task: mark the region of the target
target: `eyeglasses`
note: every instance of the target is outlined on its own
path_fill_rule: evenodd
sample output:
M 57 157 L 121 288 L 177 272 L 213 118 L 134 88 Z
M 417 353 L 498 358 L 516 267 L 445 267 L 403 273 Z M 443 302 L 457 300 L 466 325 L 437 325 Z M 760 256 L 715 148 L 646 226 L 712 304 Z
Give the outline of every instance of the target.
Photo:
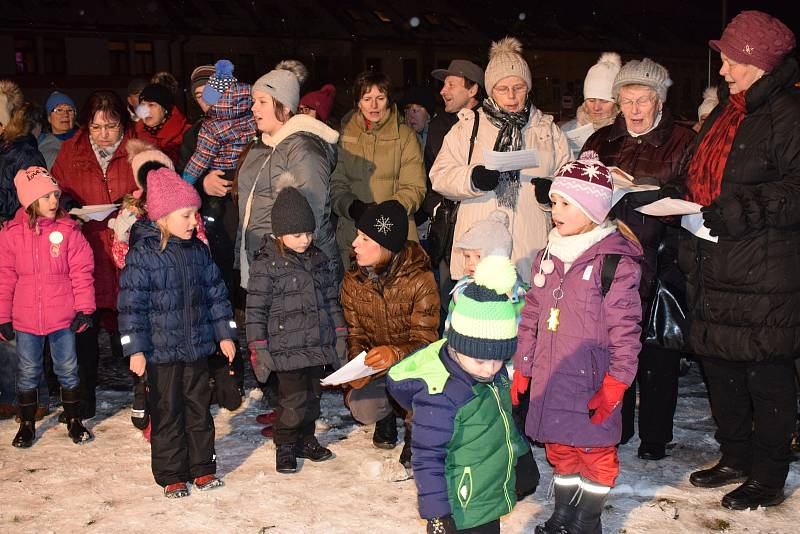
M 638 107 L 647 107 L 653 103 L 653 99 L 650 95 L 645 97 L 641 97 L 636 100 L 623 99 L 619 101 L 620 107 L 626 107 L 626 108 L 635 106 Z
M 51 113 L 56 114 L 75 115 L 75 111 L 72 107 L 69 107 L 65 108 L 54 108 L 51 112 Z
M 504 86 L 495 86 L 493 91 L 501 95 L 506 96 L 510 92 L 514 95 L 527 92 L 527 86 L 524 84 L 519 84 L 512 87 Z
M 121 124 L 119 123 L 115 123 L 111 124 L 91 124 L 88 129 L 93 133 L 97 133 L 101 131 L 101 130 L 105 130 L 111 132 L 116 131 L 120 128 Z
M 312 111 L 314 111 L 313 108 L 303 105 L 302 105 L 298 107 L 298 113 L 303 114 L 308 114 Z

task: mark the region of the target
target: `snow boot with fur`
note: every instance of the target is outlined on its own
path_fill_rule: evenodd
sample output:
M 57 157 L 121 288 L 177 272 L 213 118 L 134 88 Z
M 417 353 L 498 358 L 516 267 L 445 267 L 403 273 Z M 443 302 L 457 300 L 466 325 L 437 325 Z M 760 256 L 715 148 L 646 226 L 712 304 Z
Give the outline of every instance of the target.
M 38 402 L 38 389 L 18 391 L 18 400 L 20 420 L 20 427 L 12 442 L 12 446 L 20 448 L 30 448 L 35 438 L 35 419 Z

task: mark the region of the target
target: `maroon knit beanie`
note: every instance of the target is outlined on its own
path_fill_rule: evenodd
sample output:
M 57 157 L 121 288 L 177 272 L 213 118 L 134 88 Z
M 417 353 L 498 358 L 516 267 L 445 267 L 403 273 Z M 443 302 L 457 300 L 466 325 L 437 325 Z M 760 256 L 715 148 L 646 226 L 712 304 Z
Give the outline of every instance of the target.
M 771 72 L 796 45 L 795 36 L 791 30 L 779 20 L 763 12 L 751 10 L 741 12 L 724 29 L 722 36 L 719 40 L 709 40 L 709 46 L 714 50 L 723 53 L 737 63 L 751 64 L 767 72 Z

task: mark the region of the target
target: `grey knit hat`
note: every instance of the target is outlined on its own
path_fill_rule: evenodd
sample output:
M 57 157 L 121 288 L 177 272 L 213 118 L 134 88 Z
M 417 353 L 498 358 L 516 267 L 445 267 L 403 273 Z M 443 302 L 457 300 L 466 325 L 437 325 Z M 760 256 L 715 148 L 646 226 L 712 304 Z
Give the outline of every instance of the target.
M 642 85 L 650 87 L 655 90 L 661 102 L 666 102 L 667 90 L 673 83 L 669 76 L 668 69 L 648 58 L 640 60 L 633 60 L 628 62 L 621 68 L 614 81 L 612 89 L 613 97 L 618 98 L 620 89 L 625 86 L 630 85 Z
M 454 248 L 468 250 L 480 250 L 482 258 L 490 255 L 511 256 L 512 248 L 512 237 L 508 230 L 509 220 L 508 214 L 500 210 L 495 210 L 485 219 L 476 222 L 462 234 L 454 244 Z
M 288 186 L 281 190 L 274 201 L 271 214 L 272 234 L 276 237 L 293 234 L 312 233 L 316 230 L 316 224 L 313 212 L 307 200 L 301 191 L 294 187 Z
M 300 96 L 300 86 L 307 77 L 308 73 L 306 67 L 300 62 L 296 60 L 284 60 L 276 65 L 275 69 L 260 77 L 253 85 L 253 91 L 261 91 L 269 94 L 285 106 L 290 109 L 293 114 L 297 112 Z

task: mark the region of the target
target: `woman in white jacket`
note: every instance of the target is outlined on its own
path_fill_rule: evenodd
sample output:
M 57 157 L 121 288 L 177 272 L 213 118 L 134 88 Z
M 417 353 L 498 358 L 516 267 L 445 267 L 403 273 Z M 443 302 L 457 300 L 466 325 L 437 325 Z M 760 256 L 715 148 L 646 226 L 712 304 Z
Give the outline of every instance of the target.
M 540 190 L 536 191 L 535 179 L 552 176 L 555 170 L 569 159 L 569 150 L 566 138 L 552 118 L 534 107 L 530 101 L 531 73 L 523 57 L 521 44 L 514 38 L 507 37 L 492 45 L 485 78 L 488 97 L 478 113 L 466 109 L 459 112 L 459 120 L 445 137 L 442 148 L 430 172 L 433 189 L 449 199 L 460 202 L 454 236 L 454 242 L 478 220 L 486 219 L 491 212 L 498 209 L 508 213 L 513 243 L 511 258 L 524 281 L 530 283 L 531 266 L 536 253 L 545 246 L 551 225 L 549 213 L 540 207 L 537 197 L 546 203 L 550 180 L 537 180 Z M 503 172 L 484 168 L 484 150 L 504 152 L 536 149 L 538 166 Z M 462 255 L 452 254 L 451 277 L 457 281 L 465 274 Z M 475 119 L 479 123 L 475 131 Z

